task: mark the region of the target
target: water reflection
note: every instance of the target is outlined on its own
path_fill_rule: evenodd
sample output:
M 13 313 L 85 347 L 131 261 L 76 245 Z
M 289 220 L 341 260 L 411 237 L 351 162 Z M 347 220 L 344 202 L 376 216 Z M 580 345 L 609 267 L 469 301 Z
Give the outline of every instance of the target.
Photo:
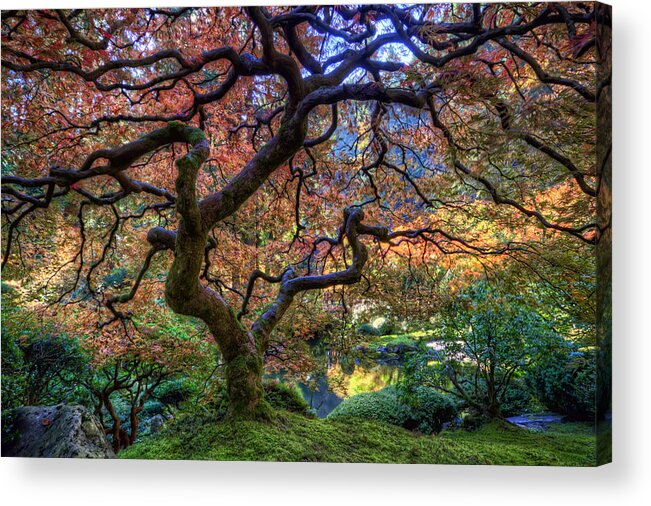
M 400 371 L 400 364 L 398 360 L 384 360 L 358 351 L 343 353 L 336 350 L 324 350 L 319 346 L 321 353 L 315 353 L 315 357 L 321 360 L 322 366 L 321 371 L 316 371 L 309 376 L 307 381 L 298 385 L 305 399 L 320 419 L 326 416 L 345 398 L 361 393 L 375 391 L 394 383 L 399 379 Z
M 299 383 L 299 388 L 304 398 L 309 404 L 319 418 L 324 418 L 338 405 L 342 402 L 343 398 L 328 389 L 328 382 L 326 376 L 320 375 L 316 382 L 311 382 L 309 386 L 304 383 Z

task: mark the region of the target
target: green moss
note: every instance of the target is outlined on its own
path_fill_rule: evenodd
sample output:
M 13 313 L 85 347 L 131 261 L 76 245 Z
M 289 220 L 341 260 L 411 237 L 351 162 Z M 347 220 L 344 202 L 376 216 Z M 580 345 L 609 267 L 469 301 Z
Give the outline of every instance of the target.
M 120 458 L 136 459 L 231 460 L 341 462 L 457 464 L 544 465 L 588 466 L 594 465 L 594 437 L 589 427 L 582 427 L 573 433 L 553 432 L 538 434 L 500 422 L 489 423 L 477 432 L 456 431 L 437 436 L 418 436 L 406 430 L 387 424 L 356 419 L 312 419 L 296 414 L 281 411 L 273 423 L 249 421 L 219 422 L 216 418 L 189 416 L 179 418 L 161 432 L 142 441 L 120 453 Z
M 171 128 L 174 128 L 181 129 L 186 127 L 186 124 L 180 121 L 176 120 L 173 120 L 168 122 L 168 126 Z
M 205 133 L 201 129 L 194 127 L 188 125 L 182 122 L 176 120 L 168 122 L 168 128 L 184 131 L 187 141 L 194 146 L 201 141 L 206 139 Z
M 498 464 L 523 465 L 586 466 L 595 466 L 595 447 L 596 439 L 592 426 L 584 423 L 562 424 L 554 424 L 545 432 L 532 432 L 501 421 L 494 421 L 484 425 L 478 430 L 471 433 L 464 431 L 447 432 L 446 436 L 449 440 L 463 442 L 464 446 L 477 448 L 487 459 L 487 463 Z
M 262 357 L 254 355 L 240 354 L 226 364 L 226 379 L 229 403 L 228 408 L 228 416 L 232 418 L 259 420 L 270 420 L 275 417 L 275 413 L 271 406 L 265 401 L 262 380 Z
M 179 173 L 177 185 L 185 179 L 193 182 L 200 167 L 203 161 L 201 156 L 199 153 L 191 151 L 187 154 L 176 161 L 177 168 L 179 169 Z
M 187 135 L 188 140 L 193 146 L 206 139 L 205 133 L 201 130 L 197 128 L 189 127 L 189 131 Z
M 270 404 L 272 408 L 279 410 L 283 410 L 301 414 L 312 417 L 309 405 L 305 400 L 297 387 L 276 381 L 267 381 L 263 384 L 265 395 L 265 400 Z

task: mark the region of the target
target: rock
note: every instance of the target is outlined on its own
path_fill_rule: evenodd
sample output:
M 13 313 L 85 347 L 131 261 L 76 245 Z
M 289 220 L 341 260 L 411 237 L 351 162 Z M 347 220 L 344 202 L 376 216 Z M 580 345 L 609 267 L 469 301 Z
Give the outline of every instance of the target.
M 10 437 L 3 436 L 2 447 L 2 456 L 60 458 L 116 458 L 98 421 L 92 413 L 83 406 L 61 404 L 54 406 L 29 406 L 16 409 L 10 416 L 8 431 L 2 431 Z
M 399 358 L 408 353 L 413 352 L 418 350 L 418 346 L 405 343 L 401 343 L 393 344 L 391 343 L 384 346 L 378 346 L 375 351 L 378 354 L 382 356 L 394 356 L 391 358 Z
M 166 420 L 166 419 L 163 415 L 159 414 L 151 418 L 150 422 L 149 423 L 149 432 L 152 434 L 157 433 L 163 426 Z

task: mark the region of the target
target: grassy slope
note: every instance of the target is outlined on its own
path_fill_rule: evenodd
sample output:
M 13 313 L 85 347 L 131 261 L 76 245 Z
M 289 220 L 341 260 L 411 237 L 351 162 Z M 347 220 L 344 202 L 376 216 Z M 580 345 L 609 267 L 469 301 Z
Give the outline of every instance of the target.
M 310 419 L 293 413 L 282 412 L 273 424 L 254 422 L 219 423 L 214 420 L 186 417 L 178 420 L 160 433 L 144 440 L 120 454 L 120 458 L 143 459 L 294 461 L 339 462 L 454 464 L 545 465 L 585 466 L 594 465 L 595 451 L 595 439 L 589 426 L 576 424 L 559 426 L 544 434 L 537 434 L 511 426 L 503 422 L 492 422 L 476 432 L 456 431 L 437 436 L 421 436 L 391 425 L 357 419 L 341 420 Z

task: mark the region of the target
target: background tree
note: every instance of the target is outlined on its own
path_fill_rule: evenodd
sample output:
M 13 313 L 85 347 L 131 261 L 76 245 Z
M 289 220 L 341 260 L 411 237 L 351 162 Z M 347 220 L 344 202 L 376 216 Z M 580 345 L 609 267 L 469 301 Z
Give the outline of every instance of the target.
M 600 173 L 595 165 L 596 98 L 610 86 L 610 73 L 594 73 L 605 53 L 595 51 L 597 26 L 610 21 L 596 12 L 593 3 L 564 4 L 472 4 L 274 7 L 269 8 L 4 11 L 2 15 L 3 66 L 3 265 L 14 279 L 29 274 L 20 287 L 26 295 L 40 291 L 62 320 L 79 327 L 99 324 L 105 336 L 116 340 L 137 334 L 142 323 L 132 317 L 163 295 L 154 289 L 164 283 L 164 301 L 174 312 L 196 318 L 215 339 L 224 361 L 232 415 L 268 417 L 261 381 L 263 358 L 278 322 L 312 290 L 336 291 L 386 269 L 445 263 L 444 257 L 462 257 L 454 267 L 470 276 L 497 267 L 504 258 L 548 262 L 543 253 L 548 238 L 582 249 L 590 259 L 604 229 L 594 222 Z M 100 282 L 118 267 L 127 269 L 123 289 Z M 36 262 L 21 263 L 30 254 Z
M 547 321 L 536 312 L 535 308 L 525 305 L 521 297 L 503 293 L 482 282 L 465 291 L 452 303 L 442 311 L 438 326 L 440 341 L 435 353 L 436 361 L 430 366 L 431 354 L 414 357 L 413 371 L 408 373 L 412 380 L 426 384 L 431 384 L 441 391 L 453 394 L 475 411 L 492 418 L 502 416 L 502 407 L 511 393 L 512 386 L 531 366 L 549 358 L 565 346 L 563 338 L 558 334 L 551 321 Z
M 106 433 L 111 435 L 114 452 L 118 452 L 134 443 L 137 439 L 139 427 L 139 414 L 143 411 L 145 404 L 164 380 L 172 373 L 161 364 L 144 362 L 136 357 L 122 357 L 113 363 L 106 365 L 89 380 L 88 387 L 95 400 L 95 412 Z M 123 420 L 123 414 L 114 406 L 116 394 L 121 394 L 126 401 L 127 407 L 126 420 Z M 111 425 L 106 425 L 105 419 L 108 415 Z M 128 425 L 128 432 L 124 426 L 126 421 Z
M 54 325 L 38 321 L 36 315 L 14 305 L 13 297 L 9 294 L 3 294 L 2 343 L 2 390 L 3 408 L 7 411 L 19 406 L 44 405 L 61 403 L 65 398 L 78 395 L 79 379 L 87 375 L 89 358 L 79 341 L 72 336 L 67 335 Z

